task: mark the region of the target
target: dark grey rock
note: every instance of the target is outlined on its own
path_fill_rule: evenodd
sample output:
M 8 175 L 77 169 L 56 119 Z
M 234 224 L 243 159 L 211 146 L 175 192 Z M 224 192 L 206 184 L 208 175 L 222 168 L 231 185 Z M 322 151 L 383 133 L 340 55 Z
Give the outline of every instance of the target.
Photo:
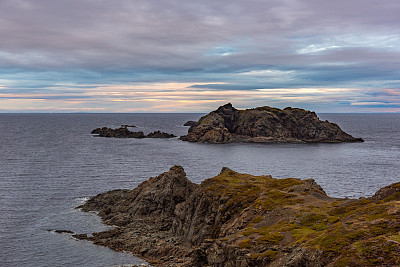
M 100 137 L 104 137 L 123 138 L 171 138 L 176 137 L 175 135 L 166 133 L 164 132 L 157 131 L 150 133 L 146 135 L 141 131 L 137 132 L 130 131 L 127 127 L 124 126 L 119 128 L 114 129 L 106 127 L 98 128 L 94 129 L 91 133 L 96 135 Z
M 352 142 L 363 142 L 363 138 L 355 138 L 341 130 L 337 124 L 326 121 L 321 121 L 314 112 L 301 109 L 288 107 L 282 110 L 265 106 L 252 109 L 242 110 L 236 109 L 229 103 L 202 117 L 195 125 L 190 127 L 187 135 L 179 137 L 181 140 L 190 142 L 213 143 L 252 142 L 258 142 L 262 143 L 275 142 L 308 143 L 329 143 Z

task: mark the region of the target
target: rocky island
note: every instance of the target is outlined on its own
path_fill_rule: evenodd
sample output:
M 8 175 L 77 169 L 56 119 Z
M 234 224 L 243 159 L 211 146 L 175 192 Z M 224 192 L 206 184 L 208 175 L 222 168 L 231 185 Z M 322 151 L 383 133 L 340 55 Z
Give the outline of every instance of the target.
M 238 110 L 229 103 L 209 113 L 201 118 L 189 128 L 187 135 L 179 137 L 183 141 L 207 143 L 257 142 L 262 142 L 266 143 L 271 142 L 314 143 L 364 142 L 362 138 L 355 138 L 341 130 L 337 124 L 326 121 L 321 121 L 314 112 L 308 111 L 301 109 L 288 107 L 283 110 L 266 106 L 243 110 Z
M 146 135 L 141 131 L 137 132 L 130 131 L 127 127 L 128 126 L 122 126 L 122 127 L 114 129 L 106 127 L 98 128 L 94 129 L 91 133 L 96 135 L 100 137 L 104 137 L 125 138 L 172 138 L 177 137 L 174 135 L 159 131 L 158 130 L 150 133 Z
M 95 196 L 79 207 L 84 211 L 96 211 L 106 224 L 113 225 L 114 229 L 90 235 L 77 233 L 76 238 L 87 240 L 120 251 L 130 251 L 156 266 L 356 266 L 400 266 L 400 182 L 381 189 L 372 197 L 357 199 L 340 199 L 327 196 L 323 189 L 312 179 L 302 180 L 293 178 L 275 179 L 268 175 L 258 176 L 239 173 L 224 167 L 219 175 L 197 184 L 190 182 L 181 166 L 173 166 L 169 171 L 145 181 L 133 190 L 115 190 Z

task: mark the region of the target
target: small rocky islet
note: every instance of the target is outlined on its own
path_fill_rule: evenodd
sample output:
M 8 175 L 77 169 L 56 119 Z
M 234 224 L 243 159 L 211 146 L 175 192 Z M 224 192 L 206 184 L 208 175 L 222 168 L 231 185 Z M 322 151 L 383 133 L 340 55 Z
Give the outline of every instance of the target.
M 211 143 L 257 142 L 258 143 L 329 143 L 352 142 L 363 142 L 363 138 L 355 138 L 341 130 L 337 124 L 319 120 L 315 112 L 308 111 L 303 109 L 288 107 L 284 109 L 273 108 L 266 106 L 243 110 L 239 110 L 233 107 L 231 102 L 200 118 L 198 122 L 190 122 L 190 127 L 187 135 L 179 137 L 181 140 L 190 142 Z
M 113 229 L 99 233 L 74 235 L 77 239 L 90 240 L 96 244 L 106 246 L 118 251 L 129 251 L 156 266 L 353 266 L 400 266 L 400 183 L 393 184 L 377 191 L 373 197 L 354 199 L 329 197 L 313 179 L 303 180 L 293 178 L 275 179 L 268 175 L 256 176 L 236 172 L 228 168 L 224 167 L 219 175 L 205 180 L 200 184 L 194 184 L 186 176 L 184 169 L 180 166 L 173 166 L 169 171 L 151 178 L 132 190 L 114 190 L 93 197 L 80 207 L 84 211 L 96 211 L 105 224 L 114 225 Z
M 102 137 L 124 138 L 173 138 L 177 136 L 163 132 L 162 132 L 158 130 L 150 133 L 146 135 L 141 131 L 135 132 L 129 130 L 126 126 L 122 126 L 122 127 L 114 129 L 106 127 L 98 128 L 94 129 L 91 133 L 97 136 Z

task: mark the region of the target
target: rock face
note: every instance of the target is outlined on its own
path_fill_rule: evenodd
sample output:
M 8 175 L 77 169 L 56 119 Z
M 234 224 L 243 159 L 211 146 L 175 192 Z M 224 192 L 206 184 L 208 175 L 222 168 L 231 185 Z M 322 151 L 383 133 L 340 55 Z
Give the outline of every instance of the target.
M 314 112 L 289 107 L 282 110 L 265 106 L 252 109 L 242 110 L 237 110 L 229 103 L 203 117 L 194 125 L 189 128 L 187 135 L 179 137 L 182 141 L 209 143 L 250 142 L 292 142 L 296 143 L 301 142 L 311 143 L 320 142 L 334 143 L 341 142 L 363 142 L 362 138 L 355 138 L 348 134 L 342 131 L 338 125 L 327 121 L 321 121 Z
M 399 184 L 395 184 L 378 191 L 376 196 L 357 200 L 332 198 L 326 195 L 322 188 L 313 180 L 288 179 L 275 179 L 268 175 L 256 176 L 234 172 L 228 168 L 223 168 L 220 174 L 204 181 L 200 185 L 189 182 L 182 167 L 174 166 L 169 171 L 142 183 L 134 190 L 116 190 L 95 196 L 81 207 L 83 211 L 98 211 L 104 222 L 116 227 L 111 230 L 90 235 L 83 234 L 74 236 L 79 239 L 86 239 L 113 249 L 129 251 L 157 266 L 327 266 L 396 266 L 400 264 L 400 203 Z
M 128 129 L 126 128 L 128 127 L 122 127 L 114 129 L 106 127 L 102 127 L 104 128 L 97 128 L 92 131 L 91 134 L 95 134 L 99 136 L 100 137 L 104 137 L 125 138 L 171 138 L 176 137 L 175 135 L 166 133 L 164 132 L 157 131 L 150 133 L 146 135 L 141 131 L 137 132 L 133 132 Z

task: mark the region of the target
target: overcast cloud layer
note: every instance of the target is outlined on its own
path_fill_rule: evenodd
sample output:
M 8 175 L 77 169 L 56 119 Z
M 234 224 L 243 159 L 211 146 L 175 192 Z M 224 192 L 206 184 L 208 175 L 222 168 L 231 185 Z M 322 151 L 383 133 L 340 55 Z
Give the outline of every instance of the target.
M 205 112 L 229 101 L 239 108 L 267 105 L 279 107 L 293 106 L 324 112 L 400 112 L 400 0 L 342 0 L 330 1 L 310 0 L 214 1 L 147 0 L 141 1 L 119 0 L 112 1 L 94 0 L 0 0 L 0 112 L 148 112 Z

